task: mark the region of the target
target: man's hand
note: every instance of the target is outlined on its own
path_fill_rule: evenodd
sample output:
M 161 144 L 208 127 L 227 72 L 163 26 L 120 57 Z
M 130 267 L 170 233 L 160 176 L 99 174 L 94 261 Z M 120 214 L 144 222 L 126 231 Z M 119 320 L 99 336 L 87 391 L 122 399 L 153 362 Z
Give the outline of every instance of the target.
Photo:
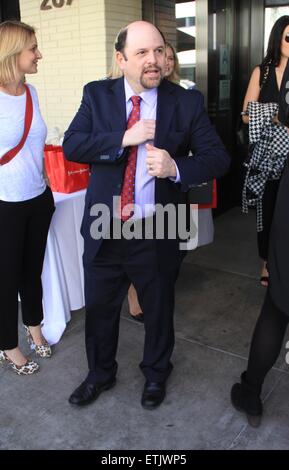
M 156 121 L 151 119 L 141 119 L 135 123 L 132 127 L 125 132 L 122 143 L 122 147 L 133 146 L 141 144 L 149 140 L 153 140 L 155 135 Z
M 148 173 L 152 176 L 158 177 L 159 178 L 176 177 L 177 175 L 176 167 L 174 161 L 166 150 L 157 148 L 150 144 L 146 144 L 147 153 L 146 166 L 147 164 Z

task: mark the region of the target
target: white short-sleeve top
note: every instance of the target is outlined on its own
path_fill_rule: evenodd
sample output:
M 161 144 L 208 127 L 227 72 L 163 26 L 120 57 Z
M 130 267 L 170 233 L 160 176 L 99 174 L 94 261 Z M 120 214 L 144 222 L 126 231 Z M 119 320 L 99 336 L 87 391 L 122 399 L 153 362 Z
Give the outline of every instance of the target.
M 47 131 L 46 126 L 40 112 L 38 99 L 36 90 L 32 85 L 28 85 L 31 93 L 33 105 L 33 117 L 30 130 L 24 145 L 15 157 L 8 163 L 4 165 L 0 165 L 0 200 L 4 201 L 15 202 L 23 201 L 31 199 L 43 193 L 46 187 L 43 174 L 44 154 L 44 148 Z M 4 155 L 18 144 L 23 136 L 26 101 L 26 93 L 19 96 L 14 96 L 0 91 L 0 157 Z

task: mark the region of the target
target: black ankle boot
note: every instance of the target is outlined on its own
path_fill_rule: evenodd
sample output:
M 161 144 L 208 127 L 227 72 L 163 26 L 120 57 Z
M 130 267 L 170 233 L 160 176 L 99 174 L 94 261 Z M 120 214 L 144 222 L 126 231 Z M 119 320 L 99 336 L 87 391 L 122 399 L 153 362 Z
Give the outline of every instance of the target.
M 238 411 L 246 413 L 249 424 L 254 427 L 258 427 L 261 423 L 261 419 L 263 410 L 262 403 L 261 398 L 260 400 L 261 387 L 252 386 L 246 382 L 246 371 L 241 374 L 241 383 L 235 383 L 231 390 L 231 400 L 232 404 Z

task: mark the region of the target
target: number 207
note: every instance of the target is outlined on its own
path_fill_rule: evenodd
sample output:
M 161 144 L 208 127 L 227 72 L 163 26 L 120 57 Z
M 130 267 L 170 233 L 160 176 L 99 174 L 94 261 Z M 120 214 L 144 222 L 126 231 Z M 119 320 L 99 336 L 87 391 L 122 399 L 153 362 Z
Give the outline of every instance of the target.
M 70 5 L 72 4 L 73 0 L 66 0 L 66 3 L 65 0 L 52 0 L 52 5 L 49 5 L 50 1 L 51 0 L 43 0 L 40 7 L 40 10 L 48 10 L 52 9 L 52 7 L 60 8 L 64 6 L 65 4 L 69 6 Z

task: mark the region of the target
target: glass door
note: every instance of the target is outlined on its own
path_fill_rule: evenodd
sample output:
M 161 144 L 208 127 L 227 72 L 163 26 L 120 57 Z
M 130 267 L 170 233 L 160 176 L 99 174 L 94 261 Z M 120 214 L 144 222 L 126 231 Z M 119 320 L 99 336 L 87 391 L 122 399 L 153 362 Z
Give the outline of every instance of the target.
M 175 8 L 175 13 L 177 29 L 177 36 L 176 47 L 180 68 L 181 85 L 186 88 L 192 88 L 195 86 L 196 74 L 195 72 L 196 68 L 196 21 L 195 23 L 196 15 L 196 1 L 176 1 Z
M 268 43 L 270 32 L 272 28 L 273 25 L 278 18 L 284 15 L 289 15 L 289 6 L 269 6 L 265 8 L 265 21 L 264 42 L 264 55 L 265 55 Z

